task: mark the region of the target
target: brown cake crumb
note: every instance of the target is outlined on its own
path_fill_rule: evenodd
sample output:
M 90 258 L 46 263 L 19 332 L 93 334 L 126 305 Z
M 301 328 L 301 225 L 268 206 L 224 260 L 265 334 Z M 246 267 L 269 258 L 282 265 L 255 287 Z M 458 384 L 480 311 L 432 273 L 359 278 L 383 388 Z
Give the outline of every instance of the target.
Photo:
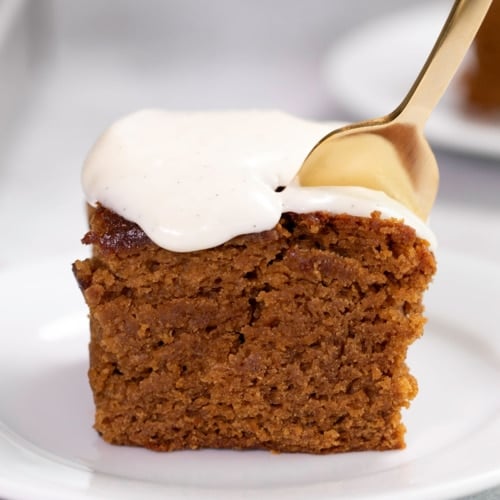
M 417 394 L 417 384 L 405 364 L 407 348 L 421 334 L 424 326 L 422 295 L 435 271 L 435 261 L 427 243 L 417 237 L 414 230 L 395 220 L 382 220 L 376 212 L 369 218 L 321 213 L 301 214 L 285 213 L 274 230 L 240 236 L 216 248 L 180 254 L 162 249 L 150 241 L 140 228 L 100 206 L 90 212 L 90 230 L 83 242 L 93 245 L 93 258 L 75 262 L 73 268 L 90 310 L 90 380 L 96 406 L 95 429 L 110 443 L 141 446 L 156 450 L 211 448 L 260 448 L 278 451 L 323 453 L 356 450 L 384 450 L 404 447 L 404 431 L 400 411 Z

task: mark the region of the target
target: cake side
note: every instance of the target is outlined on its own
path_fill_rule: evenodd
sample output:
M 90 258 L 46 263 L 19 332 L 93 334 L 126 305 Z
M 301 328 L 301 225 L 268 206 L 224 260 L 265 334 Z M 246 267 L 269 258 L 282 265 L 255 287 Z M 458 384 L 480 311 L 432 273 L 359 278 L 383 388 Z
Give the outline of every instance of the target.
M 473 67 L 466 76 L 466 97 L 469 104 L 484 111 L 491 111 L 500 110 L 500 32 L 498 28 L 500 24 L 500 0 L 494 0 L 476 37 L 474 45 L 475 63 Z
M 195 252 L 176 253 L 156 246 L 136 225 L 100 206 L 90 211 L 90 230 L 83 240 L 93 246 L 93 257 L 74 264 L 74 271 L 89 307 L 91 328 L 89 377 L 96 405 L 95 427 L 107 442 L 142 446 L 157 450 L 211 448 L 262 448 L 280 451 L 329 452 L 394 449 L 404 447 L 404 432 L 400 412 L 417 393 L 417 385 L 405 363 L 407 348 L 422 332 L 424 324 L 422 296 L 435 271 L 435 261 L 426 241 L 416 236 L 415 230 L 393 219 L 328 214 L 323 212 L 305 214 L 285 213 L 273 230 L 239 236 L 219 246 Z

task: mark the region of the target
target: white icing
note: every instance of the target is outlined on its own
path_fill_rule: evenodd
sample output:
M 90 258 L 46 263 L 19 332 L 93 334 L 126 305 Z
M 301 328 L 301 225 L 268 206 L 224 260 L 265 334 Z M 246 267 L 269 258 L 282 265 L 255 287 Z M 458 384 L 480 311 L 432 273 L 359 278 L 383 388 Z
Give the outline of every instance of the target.
M 164 248 L 180 252 L 200 250 L 219 245 L 238 235 L 268 230 L 275 226 L 283 212 L 307 213 L 314 211 L 368 216 L 378 210 L 383 218 L 395 218 L 414 228 L 420 237 L 435 245 L 434 235 L 425 222 L 404 206 L 382 192 L 360 187 L 305 187 L 297 184 L 296 175 L 304 159 L 316 142 L 340 124 L 305 121 L 276 111 L 242 111 L 199 113 L 168 112 L 159 110 L 144 110 L 123 118 L 110 127 L 97 142 L 85 162 L 82 177 L 85 194 L 89 203 L 99 203 L 140 226 L 153 242 Z M 281 186 L 287 186 L 281 193 L 274 190 Z

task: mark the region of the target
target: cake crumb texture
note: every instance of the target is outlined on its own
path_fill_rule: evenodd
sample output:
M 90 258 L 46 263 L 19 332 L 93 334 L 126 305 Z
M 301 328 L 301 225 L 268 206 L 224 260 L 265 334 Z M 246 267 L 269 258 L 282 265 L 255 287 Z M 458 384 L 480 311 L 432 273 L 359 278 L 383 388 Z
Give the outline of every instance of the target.
M 171 450 L 205 448 L 258 448 L 284 452 L 324 453 L 357 450 L 382 450 L 404 448 L 404 429 L 400 410 L 417 394 L 417 383 L 405 364 L 407 348 L 422 333 L 424 324 L 422 296 L 435 271 L 435 259 L 426 242 L 417 237 L 414 230 L 395 220 L 383 220 L 375 213 L 369 218 L 320 213 L 283 215 L 278 225 L 270 231 L 240 236 L 216 248 L 186 253 L 170 252 L 152 243 L 137 226 L 100 206 L 90 210 L 90 229 L 83 241 L 93 246 L 93 256 L 72 266 L 89 308 L 91 336 L 89 376 L 96 407 L 95 428 L 109 443 L 140 446 L 156 450 Z

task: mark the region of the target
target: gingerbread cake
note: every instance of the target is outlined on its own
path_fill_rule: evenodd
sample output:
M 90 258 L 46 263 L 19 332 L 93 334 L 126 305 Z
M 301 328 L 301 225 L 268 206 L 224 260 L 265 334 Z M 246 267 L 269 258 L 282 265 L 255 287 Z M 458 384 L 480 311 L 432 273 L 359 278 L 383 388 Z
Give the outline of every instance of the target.
M 275 113 L 186 114 L 145 111 L 118 121 L 98 142 L 86 162 L 83 178 L 89 207 L 89 230 L 82 241 L 92 247 L 92 257 L 74 263 L 73 269 L 90 312 L 90 360 L 89 377 L 96 407 L 95 428 L 108 443 L 166 450 L 206 448 L 267 449 L 276 451 L 320 453 L 403 448 L 405 443 L 401 412 L 417 394 L 417 383 L 406 365 L 407 348 L 424 332 L 422 297 L 435 271 L 433 237 L 425 222 L 385 194 L 365 187 L 306 187 L 294 185 L 294 175 L 308 151 L 333 125 L 312 123 Z M 244 122 L 244 131 L 234 126 Z
M 466 97 L 467 101 L 471 107 L 485 111 L 496 111 L 500 110 L 500 0 L 494 0 L 478 33 L 473 48 L 474 59 L 472 68 L 469 71 L 466 78 Z

